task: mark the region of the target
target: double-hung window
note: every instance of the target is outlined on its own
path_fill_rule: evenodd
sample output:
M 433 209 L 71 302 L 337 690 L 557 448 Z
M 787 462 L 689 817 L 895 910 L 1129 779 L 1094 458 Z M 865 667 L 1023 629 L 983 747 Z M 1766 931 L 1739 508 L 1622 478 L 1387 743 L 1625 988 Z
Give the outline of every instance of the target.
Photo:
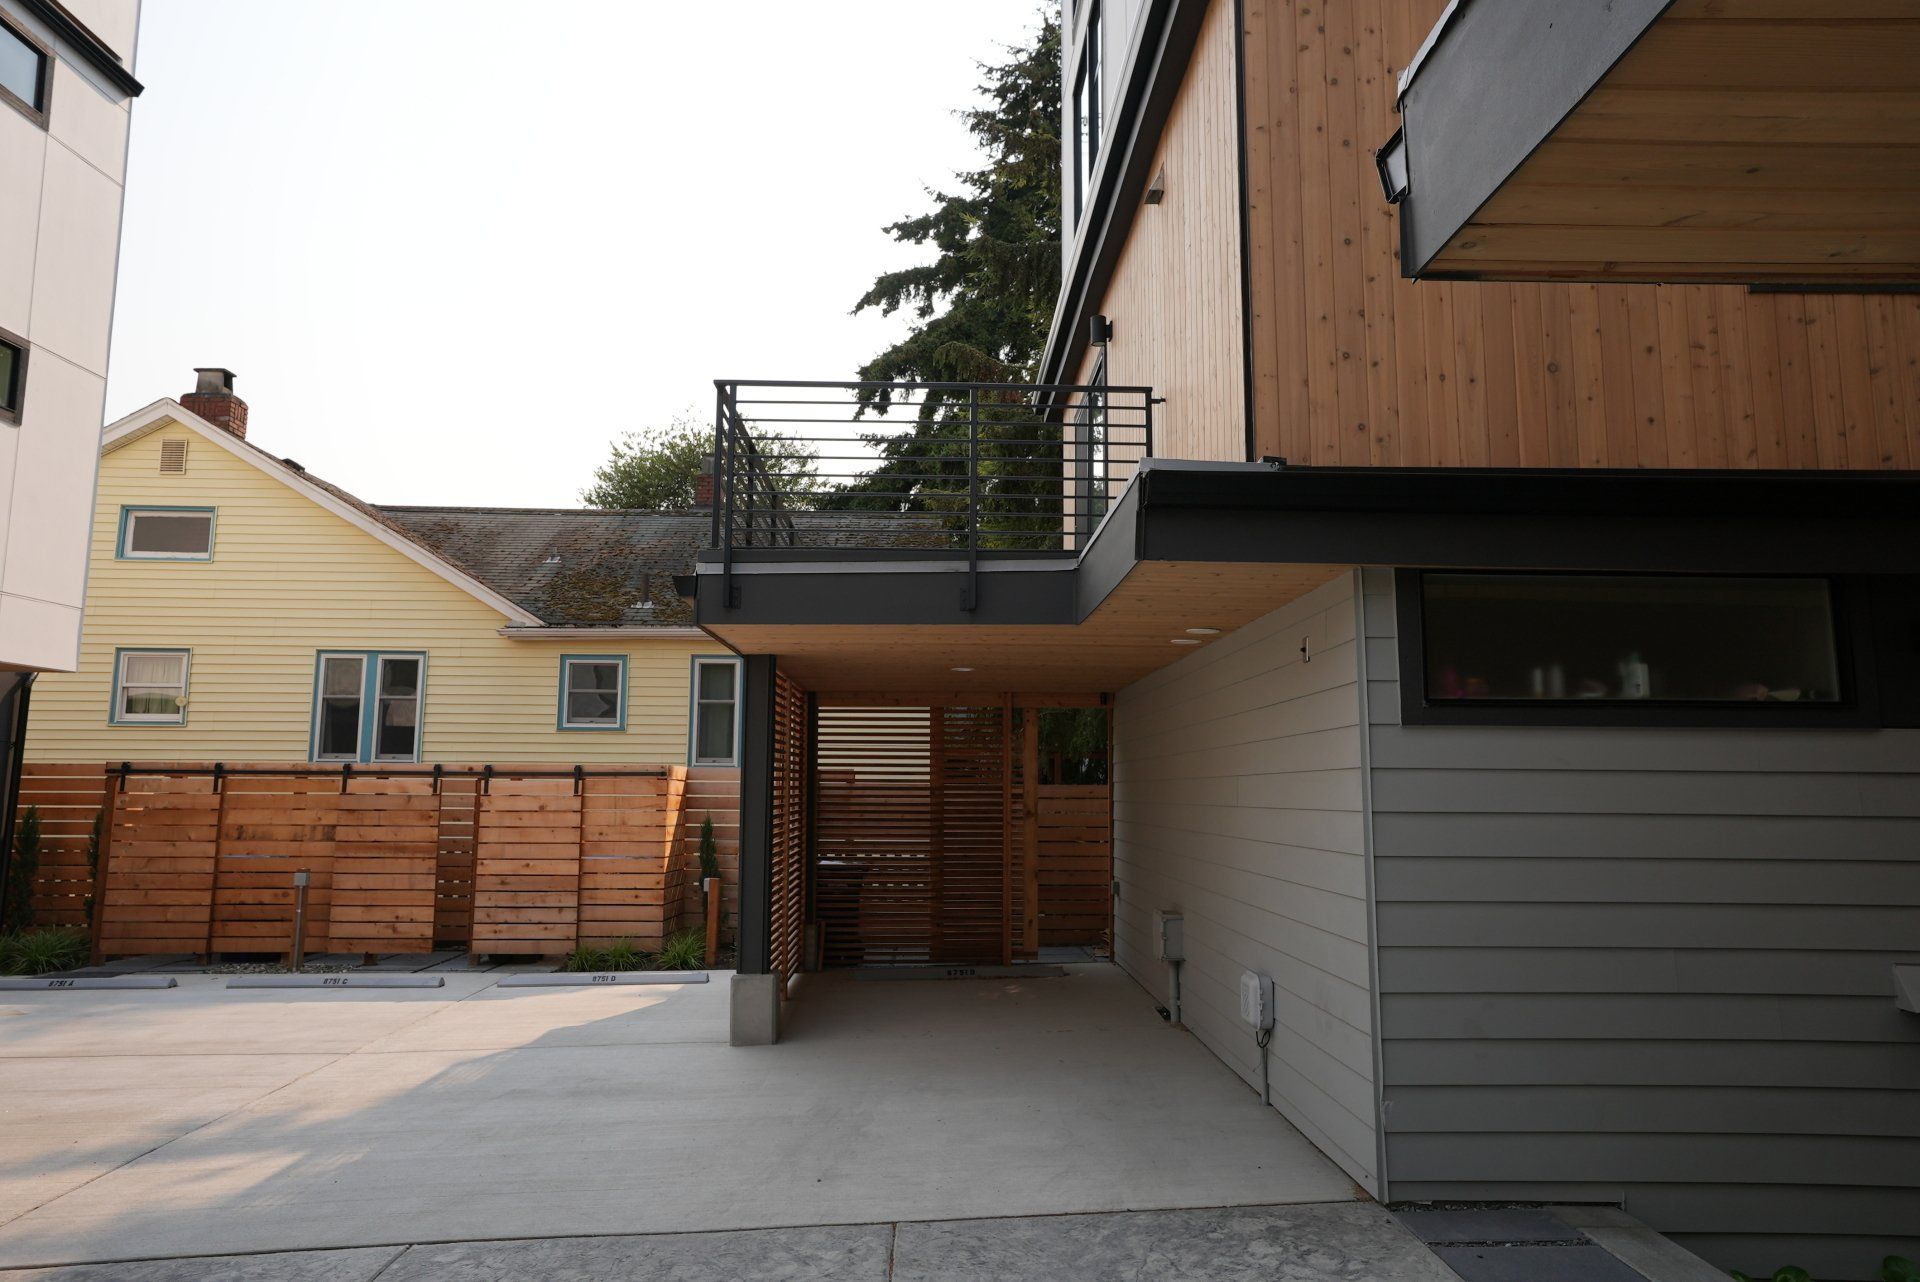
M 561 659 L 559 725 L 562 730 L 621 730 L 625 729 L 626 659 L 621 656 L 568 656 Z
M 149 560 L 212 560 L 215 508 L 145 507 L 123 507 L 121 518 L 118 556 L 122 559 Z
M 50 69 L 49 50 L 42 44 L 0 14 L 0 99 L 39 125 L 45 126 Z
M 693 661 L 690 761 L 695 765 L 738 766 L 740 663 L 736 658 L 696 657 Z
M 317 660 L 312 758 L 330 762 L 412 762 L 419 761 L 425 658 L 421 653 L 325 652 Z
M 118 649 L 115 658 L 114 679 L 110 721 L 117 725 L 185 725 L 191 652 L 184 649 Z
M 24 399 L 27 355 L 28 350 L 26 342 L 5 331 L 0 331 L 0 422 L 15 424 L 20 422 Z

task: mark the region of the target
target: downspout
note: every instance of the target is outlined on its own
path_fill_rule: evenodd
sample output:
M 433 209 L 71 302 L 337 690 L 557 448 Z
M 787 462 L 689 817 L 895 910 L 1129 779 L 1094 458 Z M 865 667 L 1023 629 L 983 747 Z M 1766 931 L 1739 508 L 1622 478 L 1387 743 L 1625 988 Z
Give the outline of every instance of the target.
M 12 718 L 7 729 L 7 758 L 4 763 L 5 781 L 4 813 L 0 813 L 0 902 L 3 902 L 4 889 L 10 882 L 14 850 L 14 836 L 23 768 L 24 751 L 28 722 L 31 688 L 37 673 L 27 672 L 4 699 Z
M 1252 311 L 1252 268 L 1250 252 L 1251 213 L 1249 203 L 1248 101 L 1246 91 L 1246 0 L 1234 0 L 1235 36 L 1235 86 L 1238 181 L 1238 224 L 1241 290 L 1241 346 L 1245 450 L 1244 461 L 1254 461 L 1259 457 L 1255 409 L 1255 392 Z
M 1387 1103 L 1384 1092 L 1384 1043 L 1381 1013 L 1378 918 L 1375 873 L 1374 811 L 1371 770 L 1371 724 L 1366 647 L 1368 637 L 1364 568 L 1356 567 L 1351 573 L 1355 613 L 1356 676 L 1365 899 L 1367 931 L 1368 989 L 1374 1118 L 1377 1200 L 1382 1203 L 1391 1201 L 1388 1174 Z

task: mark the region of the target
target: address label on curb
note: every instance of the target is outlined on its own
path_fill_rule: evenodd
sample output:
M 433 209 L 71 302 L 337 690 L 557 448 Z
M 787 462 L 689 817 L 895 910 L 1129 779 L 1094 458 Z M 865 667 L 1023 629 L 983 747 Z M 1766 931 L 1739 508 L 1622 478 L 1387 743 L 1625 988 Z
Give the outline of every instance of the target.
M 338 988 L 415 989 L 444 987 L 444 976 L 400 973 L 396 974 L 263 974 L 234 976 L 228 980 L 227 989 L 334 989 Z
M 11 978 L 0 979 L 0 991 L 97 990 L 149 990 L 170 989 L 177 986 L 177 980 L 171 976 L 129 975 L 125 976 L 90 976 Z
M 622 985 L 695 984 L 709 982 L 708 973 L 699 971 L 677 972 L 635 972 L 529 973 L 508 975 L 499 980 L 498 987 L 576 987 Z

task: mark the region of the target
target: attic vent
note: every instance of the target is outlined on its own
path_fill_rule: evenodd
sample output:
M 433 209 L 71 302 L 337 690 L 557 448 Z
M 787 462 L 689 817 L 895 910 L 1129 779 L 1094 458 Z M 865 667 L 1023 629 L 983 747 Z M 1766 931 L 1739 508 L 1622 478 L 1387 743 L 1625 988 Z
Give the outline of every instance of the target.
M 161 441 L 160 460 L 158 469 L 160 474 L 185 474 L 187 470 L 187 451 L 189 442 L 182 438 L 172 438 Z
M 552 565 L 561 563 L 562 558 L 558 554 L 546 557 L 543 563 Z

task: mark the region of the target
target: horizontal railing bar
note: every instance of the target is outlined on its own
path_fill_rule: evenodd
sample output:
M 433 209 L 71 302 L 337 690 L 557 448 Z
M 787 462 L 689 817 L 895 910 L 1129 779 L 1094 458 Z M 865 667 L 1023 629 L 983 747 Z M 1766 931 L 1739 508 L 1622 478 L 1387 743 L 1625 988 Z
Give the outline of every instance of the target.
M 855 380 L 823 380 L 715 379 L 715 386 L 722 389 L 753 388 L 798 388 L 883 389 L 962 391 L 1072 391 L 1110 394 L 1151 395 L 1152 387 L 1142 385 L 1098 385 L 1084 384 Z

